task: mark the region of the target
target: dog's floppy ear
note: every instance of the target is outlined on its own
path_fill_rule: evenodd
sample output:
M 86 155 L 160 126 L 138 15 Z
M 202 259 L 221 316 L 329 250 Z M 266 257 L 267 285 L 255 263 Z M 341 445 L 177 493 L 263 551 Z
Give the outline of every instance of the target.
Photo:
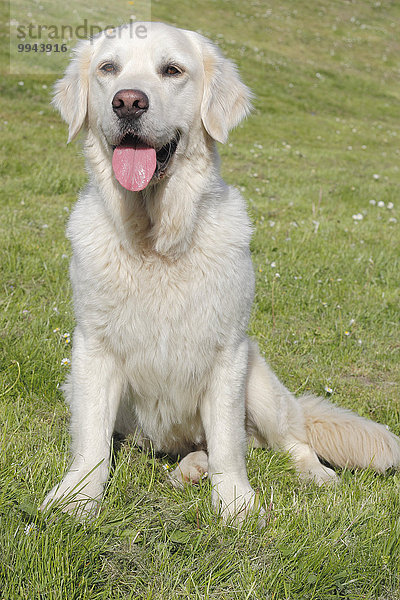
M 252 108 L 251 101 L 252 93 L 246 85 L 240 79 L 236 65 L 222 55 L 221 51 L 209 40 L 198 34 L 194 34 L 200 46 L 203 58 L 204 76 L 204 86 L 201 107 L 201 116 L 204 127 L 210 136 L 217 141 L 223 143 L 227 141 L 229 131 L 243 120 L 249 113 Z
M 76 137 L 86 121 L 88 101 L 88 72 L 93 49 L 91 40 L 81 40 L 73 51 L 74 55 L 65 72 L 63 78 L 57 81 L 54 87 L 54 95 L 52 103 L 59 111 L 62 117 L 69 126 L 69 131 L 68 144 Z

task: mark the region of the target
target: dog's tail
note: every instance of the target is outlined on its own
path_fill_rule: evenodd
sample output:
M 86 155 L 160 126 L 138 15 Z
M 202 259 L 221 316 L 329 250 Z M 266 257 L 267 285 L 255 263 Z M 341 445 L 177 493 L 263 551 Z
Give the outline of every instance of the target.
M 321 398 L 306 394 L 298 398 L 303 408 L 305 419 L 305 425 L 309 443 L 320 457 L 333 466 L 353 468 L 357 467 L 366 468 L 370 467 L 378 472 L 383 472 L 400 464 L 400 439 L 389 431 L 387 427 L 360 416 L 349 410 L 336 406 Z

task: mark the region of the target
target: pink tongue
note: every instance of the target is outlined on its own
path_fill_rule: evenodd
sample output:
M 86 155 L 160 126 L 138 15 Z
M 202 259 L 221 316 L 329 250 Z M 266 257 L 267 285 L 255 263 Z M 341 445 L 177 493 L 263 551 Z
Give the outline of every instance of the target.
M 156 169 L 156 154 L 155 149 L 143 144 L 139 144 L 134 146 L 117 146 L 113 154 L 112 165 L 115 176 L 119 183 L 125 188 L 131 191 L 139 191 L 144 189 L 150 181 Z

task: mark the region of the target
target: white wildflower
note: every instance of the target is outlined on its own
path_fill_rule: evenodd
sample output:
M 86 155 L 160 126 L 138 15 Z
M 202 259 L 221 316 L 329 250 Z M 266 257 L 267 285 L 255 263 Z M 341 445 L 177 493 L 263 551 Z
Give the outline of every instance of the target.
M 28 535 L 37 530 L 37 527 L 35 523 L 29 523 L 25 526 L 24 531 L 25 535 Z

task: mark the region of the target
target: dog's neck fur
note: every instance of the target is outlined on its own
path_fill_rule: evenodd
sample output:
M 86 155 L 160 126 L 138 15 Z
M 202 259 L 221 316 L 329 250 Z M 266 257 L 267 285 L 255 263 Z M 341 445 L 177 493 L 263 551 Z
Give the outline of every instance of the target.
M 188 143 L 186 148 L 180 148 L 174 158 L 166 177 L 153 184 L 141 192 L 132 192 L 124 189 L 117 181 L 112 170 L 112 151 L 102 143 L 98 135 L 88 130 L 84 146 L 91 185 L 96 186 L 109 215 L 128 250 L 143 254 L 153 253 L 170 260 L 176 260 L 188 251 L 194 242 L 194 232 L 207 202 L 208 191 L 213 189 L 214 198 L 223 185 L 219 172 L 219 159 L 215 143 L 202 128 L 202 134 L 189 137 L 200 140 L 195 144 Z M 96 171 L 96 180 L 91 174 Z

